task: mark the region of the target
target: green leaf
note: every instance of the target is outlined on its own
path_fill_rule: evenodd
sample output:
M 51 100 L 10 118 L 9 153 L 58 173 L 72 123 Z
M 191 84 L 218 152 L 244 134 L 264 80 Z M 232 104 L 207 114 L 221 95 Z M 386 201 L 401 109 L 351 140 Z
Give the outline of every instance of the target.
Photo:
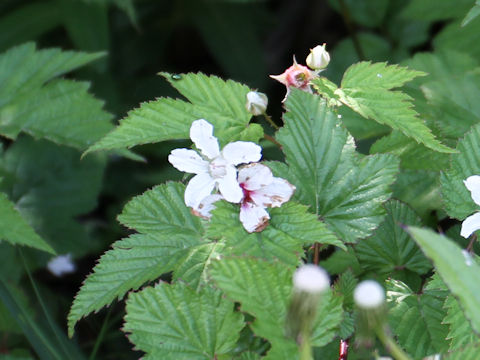
M 461 25 L 462 27 L 467 25 L 474 19 L 478 16 L 480 15 L 480 1 L 478 0 L 477 0 L 474 5 L 467 14 L 463 20 Z
M 87 92 L 91 84 L 84 82 L 76 82 L 68 80 L 53 80 L 36 91 L 30 91 L 23 96 L 19 96 L 11 103 L 0 109 L 0 132 L 14 140 L 22 130 L 36 138 L 48 139 L 58 144 L 70 146 L 83 150 L 113 128 L 110 122 L 112 116 L 102 110 L 103 104 Z
M 349 67 L 345 73 L 342 82 L 342 87 L 334 92 L 339 96 L 341 102 L 366 118 L 374 120 L 381 124 L 387 125 L 413 139 L 436 151 L 448 153 L 454 151 L 437 141 L 427 126 L 417 116 L 417 112 L 412 109 L 411 97 L 401 91 L 389 91 L 389 89 L 401 86 L 419 76 L 424 76 L 425 73 L 394 65 L 388 66 L 384 63 L 360 62 Z
M 306 207 L 291 201 L 278 208 L 270 209 L 271 222 L 263 231 L 255 233 L 248 233 L 243 227 L 239 219 L 239 210 L 237 206 L 224 202 L 218 202 L 212 216 L 207 232 L 208 238 L 221 239 L 225 242 L 226 247 L 223 253 L 239 255 L 244 254 L 266 259 L 277 259 L 293 267 L 297 265 L 300 257 L 303 253 L 303 246 L 317 242 L 334 245 L 344 248 L 343 244 L 327 229 L 325 225 L 317 219 L 315 215 L 308 213 Z
M 446 298 L 444 306 L 447 310 L 447 313 L 442 323 L 449 325 L 449 331 L 447 337 L 450 341 L 449 351 L 458 350 L 465 346 L 478 341 L 478 336 L 474 332 L 470 324 L 464 314 L 459 303 L 454 296 L 450 295 Z
M 411 238 L 401 227 L 404 225 L 413 225 L 420 226 L 421 222 L 416 213 L 407 206 L 396 200 L 392 200 L 385 204 L 387 215 L 384 221 L 370 238 L 363 240 L 354 247 L 359 260 L 364 268 L 368 271 L 372 271 L 377 273 L 388 274 L 396 270 L 410 270 L 422 275 L 431 269 L 431 265 Z
M 413 70 L 397 65 L 389 65 L 385 62 L 374 63 L 368 62 L 360 62 L 349 67 L 345 73 L 342 80 L 341 85 L 342 88 L 378 88 L 387 90 L 403 86 L 406 83 L 420 76 L 426 76 L 425 72 Z
M 441 32 L 435 36 L 433 42 L 434 48 L 447 51 L 455 50 L 469 54 L 475 59 L 479 59 L 480 55 L 480 44 L 476 41 L 478 32 L 480 31 L 480 18 L 477 17 L 471 21 L 468 26 L 462 27 L 460 20 L 452 23 L 443 28 Z M 472 1 L 470 1 L 470 6 L 472 5 Z M 462 16 L 466 13 L 464 12 Z
M 161 73 L 189 102 L 164 98 L 142 104 L 139 108 L 128 113 L 127 117 L 120 121 L 120 125 L 98 142 L 89 148 L 87 152 L 102 150 L 130 147 L 141 144 L 152 143 L 173 139 L 188 139 L 190 126 L 193 121 L 203 117 L 215 126 L 215 134 L 222 144 L 235 140 L 245 140 L 256 141 L 263 136 L 263 129 L 257 124 L 248 125 L 251 115 L 245 108 L 246 94 L 251 90 L 246 86 L 230 80 L 225 81 L 215 76 L 207 76 L 201 73 L 172 75 L 167 73 Z
M 0 133 L 14 140 L 20 132 L 25 131 L 35 137 L 46 138 L 61 144 L 83 149 L 103 135 L 112 128 L 110 121 L 111 115 L 102 110 L 103 103 L 87 93 L 89 85 L 85 83 L 77 83 L 67 80 L 50 81 L 56 77 L 75 69 L 103 56 L 103 52 L 91 54 L 67 51 L 63 52 L 58 49 L 36 50 L 34 44 L 29 43 L 11 49 L 0 55 Z
M 22 136 L 7 149 L 0 161 L 0 165 L 4 178 L 1 187 L 7 193 L 25 220 L 60 254 L 69 252 L 77 256 L 86 253 L 91 247 L 96 245 L 92 240 L 92 235 L 87 233 L 88 220 L 78 221 L 76 217 L 92 210 L 97 205 L 97 197 L 101 187 L 105 161 L 104 157 L 94 156 L 80 160 L 80 153 L 74 149 L 58 146 L 45 140 L 35 141 L 27 136 Z
M 10 11 L 0 18 L 0 51 L 3 51 L 15 45 L 32 40 L 42 35 L 55 28 L 61 24 L 61 15 L 58 7 L 56 7 L 56 1 L 43 1 L 41 2 L 29 3 Z
M 444 169 L 448 166 L 449 158 L 449 154 L 440 153 L 426 147 L 422 144 L 417 143 L 414 139 L 408 137 L 401 132 L 394 130 L 390 134 L 379 139 L 371 146 L 370 151 L 371 154 L 378 153 L 390 153 L 400 157 L 400 165 L 402 169 L 425 170 L 430 170 L 439 171 Z
M 204 287 L 197 293 L 184 284 L 180 282 L 173 285 L 161 283 L 153 288 L 149 287 L 138 293 L 131 293 L 127 301 L 124 330 L 137 349 L 147 352 L 154 359 L 210 360 L 232 351 L 239 336 L 240 331 L 244 325 L 243 316 L 239 313 L 234 311 L 234 304 L 225 299 L 220 291 L 215 291 L 208 287 Z
M 447 1 L 427 0 L 413 0 L 404 8 L 401 14 L 405 18 L 429 21 L 447 20 L 447 19 L 463 17 L 464 15 L 472 5 L 472 0 L 458 0 L 454 2 Z
M 217 258 L 223 254 L 224 244 L 220 242 L 212 242 L 210 243 L 202 243 L 196 246 L 192 246 L 186 251 L 184 251 L 182 256 L 176 262 L 173 275 L 173 279 L 176 281 L 180 280 L 186 283 L 193 288 L 198 289 L 202 284 L 206 284 L 209 280 L 208 275 L 208 270 L 212 260 Z
M 435 118 L 435 122 L 438 127 L 438 131 L 441 136 L 456 139 L 462 136 L 468 131 L 471 126 L 480 122 L 480 106 L 477 101 L 480 94 L 480 75 L 473 73 L 464 73 L 459 77 L 447 77 L 433 82 L 429 82 L 421 86 L 422 91 L 432 110 L 432 114 Z
M 412 227 L 408 227 L 408 231 L 428 258 L 432 260 L 438 273 L 453 294 L 458 300 L 467 318 L 470 322 L 475 332 L 480 332 L 480 311 L 478 304 L 480 301 L 480 266 L 472 259 L 457 245 L 445 237 L 437 234 L 430 230 Z
M 68 316 L 68 323 L 69 337 L 73 336 L 75 324 L 83 317 L 108 305 L 117 298 L 121 299 L 131 289 L 136 290 L 146 282 L 154 280 L 163 274 L 172 270 L 176 266 L 175 262 L 183 249 L 196 244 L 194 239 L 180 236 L 176 237 L 159 234 L 134 234 L 128 238 L 115 242 L 112 246 L 112 250 L 107 251 L 99 260 L 92 273 L 86 279 L 76 296 Z
M 13 203 L 8 200 L 6 194 L 0 192 L 0 213 L 2 214 L 0 217 L 0 239 L 4 240 L 14 245 L 25 245 L 48 252 L 55 255 L 55 252 L 50 245 L 43 240 L 30 226 L 22 217 L 19 212 L 15 208 Z
M 448 350 L 448 344 L 445 339 L 448 331 L 448 327 L 442 323 L 445 312 L 442 307 L 445 298 L 448 292 L 444 290 L 426 288 L 420 295 L 413 292 L 408 286 L 401 282 L 396 280 L 389 280 L 387 283 L 387 298 L 390 306 L 389 317 L 389 321 L 396 336 L 401 346 L 415 359 L 422 358 L 428 355 L 433 355 Z
M 425 171 L 403 170 L 399 175 L 393 187 L 393 197 L 406 203 L 414 209 L 416 213 L 424 219 L 428 218 L 433 210 L 436 210 L 442 208 L 439 183 L 439 173 L 432 171 Z
M 353 20 L 355 22 L 363 26 L 370 27 L 376 27 L 381 25 L 386 15 L 389 4 L 389 0 L 346 0 L 344 4 Z M 341 3 L 337 0 L 330 0 L 329 3 L 333 8 L 342 14 Z
M 354 242 L 358 239 L 370 235 L 382 220 L 386 212 L 380 204 L 389 199 L 391 193 L 389 187 L 393 182 L 398 169 L 397 159 L 390 155 L 377 155 L 363 157 L 356 153 L 353 140 L 339 124 L 337 116 L 320 97 L 299 91 L 292 91 L 286 103 L 287 111 L 284 116 L 285 126 L 277 133 L 277 139 L 282 145 L 288 167 L 273 163 L 274 172 L 287 179 L 297 187 L 295 197 L 303 203 L 310 206 L 310 210 L 316 214 L 345 242 Z
M 155 187 L 134 198 L 127 203 L 118 218 L 121 223 L 130 229 L 134 229 L 141 233 L 155 233 L 190 236 L 199 239 L 203 232 L 203 227 L 199 218 L 191 214 L 190 209 L 185 205 L 183 197 L 186 186 L 180 183 L 170 182 Z
M 452 217 L 462 220 L 479 208 L 473 201 L 470 193 L 466 188 L 463 182 L 466 178 L 472 175 L 480 174 L 480 159 L 476 154 L 480 145 L 480 125 L 476 125 L 458 142 L 457 149 L 459 153 L 451 155 L 451 166 L 446 172 L 442 173 L 440 178 L 442 195 L 447 213 Z
M 267 71 L 263 54 L 261 37 L 258 28 L 262 21 L 264 14 L 263 8 L 259 6 L 225 1 L 218 2 L 204 1 L 195 1 L 190 4 L 188 13 L 191 17 L 191 21 L 198 30 L 205 44 L 212 55 L 229 78 L 241 79 L 252 86 L 261 89 L 267 81 Z
M 480 353 L 480 343 L 476 342 L 478 343 L 468 345 L 464 348 L 452 352 L 447 354 L 446 356 L 441 358 L 447 360 L 477 360 Z
M 47 321 L 47 315 L 43 314 L 35 317 L 31 309 L 25 302 L 20 292 L 2 277 L 0 275 L 0 300 L 5 306 L 13 317 L 28 341 L 40 359 L 62 360 L 67 358 L 74 360 L 84 360 L 83 355 L 73 342 L 69 342 L 67 338 L 54 323 Z M 50 326 L 47 326 L 48 322 Z
M 220 288 L 225 292 L 228 297 L 240 303 L 242 311 L 248 312 L 255 317 L 255 321 L 250 325 L 257 336 L 263 337 L 270 341 L 272 347 L 265 359 L 298 359 L 298 348 L 293 340 L 285 337 L 284 329 L 288 304 L 292 291 L 292 280 L 293 268 L 288 268 L 277 262 L 272 263 L 253 258 L 223 258 L 221 261 L 213 261 L 210 272 L 212 277 Z M 312 346 L 322 346 L 331 341 L 342 318 L 342 298 L 334 295 L 329 290 L 320 301 L 313 327 Z

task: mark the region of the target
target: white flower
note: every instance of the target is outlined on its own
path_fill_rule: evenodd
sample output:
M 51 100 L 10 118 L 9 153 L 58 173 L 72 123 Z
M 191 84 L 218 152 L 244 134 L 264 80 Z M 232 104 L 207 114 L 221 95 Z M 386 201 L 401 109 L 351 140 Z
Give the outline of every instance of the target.
M 237 171 L 235 166 L 241 164 L 259 161 L 261 157 L 261 147 L 251 142 L 247 142 L 239 141 L 227 144 L 220 152 L 217 138 L 213 136 L 213 126 L 204 119 L 200 119 L 193 122 L 190 129 L 190 137 L 203 156 L 201 156 L 194 150 L 182 148 L 173 150 L 168 158 L 169 162 L 178 170 L 196 174 L 189 182 L 186 188 L 184 197 L 186 205 L 198 211 L 198 208 L 203 199 L 210 195 L 216 186 L 225 200 L 235 203 L 240 202 L 243 196 L 243 192 L 237 181 Z
M 238 174 L 238 182 L 243 192 L 243 198 L 241 204 L 240 215 L 240 219 L 245 229 L 249 232 L 258 232 L 263 230 L 268 224 L 270 217 L 265 208 L 270 207 L 280 207 L 283 203 L 288 201 L 293 194 L 295 187 L 285 180 L 281 178 L 273 177 L 271 170 L 267 166 L 256 163 L 243 167 Z
M 211 218 L 211 211 L 215 209 L 216 208 L 214 204 L 216 202 L 224 198 L 219 194 L 212 194 L 210 195 L 209 195 L 200 202 L 197 208 L 192 209 L 192 213 L 197 216 L 208 220 L 209 219 Z
M 322 268 L 316 265 L 311 264 L 307 264 L 300 267 L 296 270 L 293 276 L 293 282 L 295 290 L 305 292 L 317 294 L 323 292 L 329 287 L 330 283 L 329 276 L 327 272 Z
M 354 300 L 358 307 L 365 309 L 374 309 L 380 307 L 385 301 L 385 292 L 381 285 L 377 282 L 373 280 L 366 280 L 359 283 L 356 287 L 354 291 Z
M 249 112 L 254 115 L 260 115 L 264 113 L 265 113 L 268 103 L 268 99 L 266 95 L 260 92 L 252 91 L 251 91 L 247 93 L 247 100 L 246 107 Z
M 328 52 L 327 52 L 325 48 L 326 44 L 321 45 L 323 46 L 318 45 L 315 48 L 310 50 L 311 51 L 309 55 L 307 56 L 306 61 L 307 66 L 314 70 L 320 70 L 325 69 L 328 65 L 330 61 L 330 56 Z
M 480 212 L 478 212 L 468 217 L 463 221 L 461 230 L 460 235 L 466 238 L 470 237 L 473 232 L 480 229 Z M 472 200 L 478 205 L 480 205 L 480 175 L 474 175 L 467 178 L 464 183 L 467 188 L 471 193 Z
M 47 268 L 54 276 L 60 277 L 66 274 L 72 273 L 77 269 L 71 258 L 70 254 L 65 255 L 60 255 L 51 259 L 47 264 Z

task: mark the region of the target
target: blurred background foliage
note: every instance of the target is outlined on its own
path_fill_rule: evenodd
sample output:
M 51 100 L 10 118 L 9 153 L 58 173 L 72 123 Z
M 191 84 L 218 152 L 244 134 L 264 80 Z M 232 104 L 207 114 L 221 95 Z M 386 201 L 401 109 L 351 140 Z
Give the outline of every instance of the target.
M 271 114 L 280 125 L 281 109 L 280 102 L 284 95 L 284 87 L 269 78 L 268 74 L 280 74 L 291 64 L 293 54 L 302 64 L 311 47 L 325 42 L 333 60 L 323 75 L 338 83 L 346 67 L 359 60 L 386 61 L 400 64 L 420 51 L 456 50 L 470 55 L 475 67 L 480 59 L 480 19 L 473 19 L 466 28 L 458 26 L 473 4 L 473 0 L 212 0 L 2 0 L 0 4 L 0 53 L 26 42 L 35 41 L 37 49 L 52 48 L 91 52 L 106 52 L 106 56 L 63 76 L 91 83 L 89 92 L 104 102 L 103 119 L 117 121 L 142 102 L 165 96 L 179 97 L 158 72 L 182 73 L 199 71 L 239 81 L 268 94 Z M 60 254 L 71 253 L 77 265 L 77 272 L 57 279 L 44 268 L 51 255 L 36 250 L 13 247 L 3 241 L 0 245 L 0 359 L 29 359 L 39 357 L 43 359 L 138 359 L 120 329 L 123 315 L 122 305 L 118 304 L 81 322 L 73 341 L 67 340 L 65 333 L 67 312 L 82 281 L 91 270 L 96 260 L 114 241 L 129 234 L 115 220 L 127 200 L 155 185 L 180 176 L 165 160 L 177 141 L 137 147 L 134 151 L 146 161 L 134 161 L 131 154 L 90 155 L 80 160 L 82 146 L 76 148 L 23 134 L 3 139 L 0 163 L 1 188 L 32 227 Z M 370 137 L 385 132 L 383 128 L 363 128 L 353 121 L 347 126 L 357 139 L 366 139 L 358 144 L 366 153 L 371 142 Z M 5 111 L 0 98 L 0 127 Z M 439 208 L 438 203 L 424 209 Z

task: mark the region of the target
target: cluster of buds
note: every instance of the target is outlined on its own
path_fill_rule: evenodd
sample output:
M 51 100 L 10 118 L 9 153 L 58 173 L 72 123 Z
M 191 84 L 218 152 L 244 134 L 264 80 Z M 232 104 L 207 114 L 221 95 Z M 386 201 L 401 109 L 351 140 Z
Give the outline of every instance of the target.
M 291 86 L 311 93 L 312 91 L 310 83 L 313 79 L 317 78 L 319 73 L 327 67 L 330 61 L 330 54 L 325 50 L 326 44 L 321 45 L 319 45 L 309 51 L 311 53 L 307 56 L 306 61 L 307 66 L 298 64 L 294 56 L 293 61 L 293 65 L 286 69 L 285 72 L 279 75 L 270 75 L 270 77 L 280 82 L 286 86 L 287 92 L 283 101 L 285 101 L 289 94 Z
M 221 151 L 217 138 L 213 136 L 213 125 L 202 118 L 193 122 L 190 129 L 190 137 L 200 153 L 194 150 L 182 148 L 173 150 L 167 159 L 176 168 L 181 171 L 195 174 L 186 187 L 184 197 L 186 205 L 192 208 L 192 212 L 196 215 L 206 219 L 211 217 L 211 211 L 215 208 L 214 203 L 222 199 L 232 203 L 240 203 L 240 220 L 247 232 L 258 232 L 263 230 L 268 224 L 270 217 L 265 208 L 272 207 L 278 207 L 290 199 L 293 194 L 295 187 L 285 180 L 274 176 L 268 167 L 257 162 L 262 158 L 262 150 L 260 146 L 252 142 L 238 141 L 227 144 Z M 238 169 L 240 164 L 248 164 Z

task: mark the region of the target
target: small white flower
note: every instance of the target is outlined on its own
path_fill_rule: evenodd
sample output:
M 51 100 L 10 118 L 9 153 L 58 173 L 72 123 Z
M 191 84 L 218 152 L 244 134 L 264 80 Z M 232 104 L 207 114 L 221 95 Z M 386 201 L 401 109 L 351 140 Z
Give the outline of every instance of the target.
M 296 270 L 293 276 L 293 280 L 294 288 L 297 291 L 306 292 L 316 294 L 320 293 L 324 291 L 329 287 L 330 283 L 329 276 L 327 272 L 322 268 L 316 265 L 311 264 L 307 264 L 300 267 Z
M 207 219 L 207 220 L 211 218 L 211 211 L 215 209 L 216 208 L 214 204 L 216 202 L 224 198 L 219 194 L 211 194 L 202 200 L 199 204 L 197 208 L 193 208 L 192 211 L 193 214 L 202 218 Z
M 462 224 L 460 235 L 466 238 L 470 237 L 472 233 L 480 229 L 480 211 L 470 216 L 465 219 Z M 480 175 L 473 175 L 464 180 L 464 183 L 466 187 L 471 193 L 472 200 L 478 205 L 480 205 Z
M 354 300 L 358 307 L 365 309 L 374 309 L 380 307 L 385 301 L 385 292 L 381 285 L 377 282 L 372 280 L 365 280 L 358 284 L 354 291 Z
M 243 198 L 241 202 L 240 219 L 245 229 L 249 232 L 258 232 L 263 230 L 268 224 L 270 217 L 265 208 L 270 207 L 280 207 L 283 203 L 288 201 L 296 188 L 284 179 L 275 177 L 267 166 L 257 163 L 245 166 L 238 172 L 238 182 L 243 192 Z
M 247 93 L 247 100 L 246 107 L 249 112 L 254 115 L 257 116 L 262 114 L 265 113 L 268 103 L 268 99 L 266 95 L 264 93 L 253 91 L 251 91 Z
M 325 50 L 326 44 L 324 44 L 321 46 L 319 45 L 314 48 L 310 50 L 310 54 L 307 56 L 306 61 L 307 66 L 314 70 L 320 70 L 325 69 L 328 65 L 330 61 L 330 57 L 329 53 Z
M 203 156 L 201 156 L 194 150 L 182 148 L 173 150 L 168 158 L 169 162 L 176 168 L 181 171 L 196 174 L 189 182 L 186 188 L 184 197 L 186 205 L 197 211 L 201 201 L 211 194 L 217 186 L 224 199 L 230 202 L 236 203 L 240 202 L 243 196 L 243 192 L 237 181 L 237 171 L 235 166 L 241 164 L 259 161 L 261 157 L 261 147 L 251 142 L 239 141 L 227 144 L 220 152 L 217 138 L 213 136 L 213 126 L 204 119 L 200 119 L 193 122 L 190 129 L 190 137 Z
M 71 258 L 70 254 L 65 255 L 60 255 L 51 259 L 47 264 L 47 268 L 54 276 L 60 277 L 66 274 L 72 273 L 77 269 Z

